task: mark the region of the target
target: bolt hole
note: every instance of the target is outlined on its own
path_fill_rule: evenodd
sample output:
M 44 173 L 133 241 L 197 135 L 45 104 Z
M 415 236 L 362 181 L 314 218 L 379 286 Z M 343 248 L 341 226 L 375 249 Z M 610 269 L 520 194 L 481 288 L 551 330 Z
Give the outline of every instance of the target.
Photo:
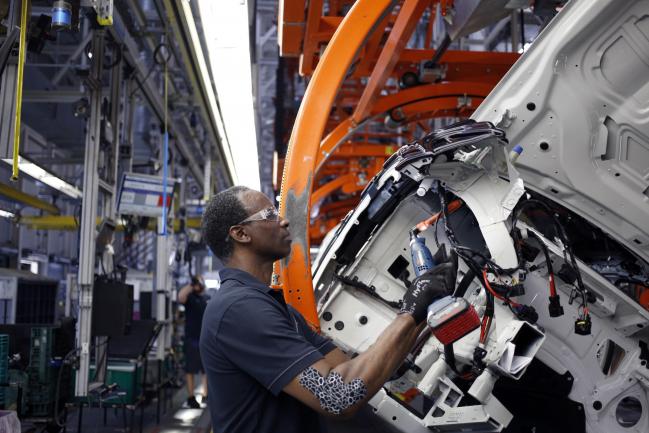
M 620 175 L 619 171 L 618 173 L 615 173 L 615 177 L 619 177 Z
M 638 245 L 642 245 L 642 243 L 639 239 L 635 238 L 634 240 L 633 238 L 633 242 L 637 244 Z
M 392 418 L 393 421 L 396 421 L 397 419 L 396 415 L 395 417 L 394 415 Z
M 536 107 L 535 103 L 531 102 L 529 102 L 528 104 L 527 102 L 526 108 L 530 111 L 534 111 Z
M 597 401 L 593 402 L 593 408 L 598 411 L 602 409 L 603 406 L 601 402 L 600 401 Z
M 544 141 L 539 144 L 539 148 L 543 151 L 548 151 L 550 147 L 548 143 Z

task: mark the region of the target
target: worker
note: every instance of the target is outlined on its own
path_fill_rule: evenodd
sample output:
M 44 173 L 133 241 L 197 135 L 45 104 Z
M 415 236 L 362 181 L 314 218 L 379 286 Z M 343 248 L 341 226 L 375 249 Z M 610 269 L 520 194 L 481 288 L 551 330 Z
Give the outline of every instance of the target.
M 195 409 L 202 407 L 195 397 L 195 385 L 194 376 L 202 372 L 202 383 L 201 400 L 206 402 L 207 396 L 207 382 L 199 351 L 199 342 L 203 317 L 209 298 L 205 293 L 205 286 L 202 276 L 194 276 L 190 283 L 181 288 L 178 295 L 178 301 L 185 306 L 185 335 L 183 347 L 184 351 L 186 382 L 188 396 L 186 406 Z
M 206 206 L 202 221 L 203 236 L 208 246 L 227 266 L 220 271 L 221 286 L 208 305 L 204 316 L 200 344 L 202 360 L 207 373 L 210 396 L 208 404 L 214 433 L 313 433 L 321 431 L 318 414 L 340 417 L 352 414 L 379 390 L 405 358 L 425 323 L 428 306 L 436 299 L 447 294 L 455 277 L 454 271 L 449 263 L 441 264 L 414 280 L 404 296 L 401 311 L 367 351 L 351 359 L 330 341 L 314 332 L 297 310 L 286 304 L 281 293 L 269 287 L 273 262 L 287 257 L 291 250 L 291 239 L 288 221 L 278 215 L 278 211 L 264 194 L 244 187 L 232 187 L 215 195 Z

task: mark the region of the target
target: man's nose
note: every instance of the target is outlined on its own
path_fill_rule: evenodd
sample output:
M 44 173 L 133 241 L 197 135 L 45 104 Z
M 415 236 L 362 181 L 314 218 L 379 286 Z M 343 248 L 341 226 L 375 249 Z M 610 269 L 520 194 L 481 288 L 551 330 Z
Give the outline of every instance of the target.
M 280 226 L 285 227 L 287 228 L 289 225 L 289 220 L 285 218 L 281 218 L 280 216 Z

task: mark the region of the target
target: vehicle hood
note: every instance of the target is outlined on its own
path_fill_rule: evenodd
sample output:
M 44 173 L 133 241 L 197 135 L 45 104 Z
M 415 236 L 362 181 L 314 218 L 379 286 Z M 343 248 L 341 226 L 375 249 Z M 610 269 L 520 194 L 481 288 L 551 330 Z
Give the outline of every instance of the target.
M 649 261 L 649 1 L 573 0 L 557 16 L 507 74 L 473 115 L 476 120 L 491 121 L 506 132 L 510 146 L 521 145 L 524 150 L 517 163 L 517 167 L 527 187 L 541 193 L 591 221 L 643 258 Z

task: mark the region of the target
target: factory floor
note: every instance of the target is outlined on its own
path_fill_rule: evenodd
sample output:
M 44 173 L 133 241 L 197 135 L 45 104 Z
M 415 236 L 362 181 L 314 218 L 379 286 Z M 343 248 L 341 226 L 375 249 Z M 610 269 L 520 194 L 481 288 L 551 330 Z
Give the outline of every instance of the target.
M 131 418 L 130 410 L 125 413 L 120 409 L 106 409 L 104 422 L 104 409 L 96 408 L 92 409 L 84 408 L 82 416 L 81 430 L 78 424 L 79 410 L 71 410 L 68 415 L 64 433 L 139 433 L 140 414 L 143 413 L 143 426 L 142 433 L 211 433 L 209 410 L 205 407 L 198 409 L 191 409 L 186 407 L 187 393 L 185 386 L 177 389 L 171 389 L 167 397 L 161 400 L 160 411 L 160 423 L 157 422 L 157 401 L 155 400 L 145 407 L 142 413 L 139 408 L 134 412 L 132 431 L 124 427 L 125 423 L 130 426 Z M 392 430 L 372 414 L 370 408 L 365 407 L 352 419 L 341 421 L 325 419 L 326 433 L 392 433 Z M 24 423 L 22 433 L 36 433 L 44 430 Z
M 139 407 L 134 411 L 118 409 L 84 408 L 82 412 L 81 424 L 79 427 L 79 410 L 75 409 L 68 412 L 67 421 L 61 432 L 70 433 L 139 433 L 140 418 L 142 414 L 142 433 L 210 433 L 210 421 L 209 412 L 206 408 L 192 409 L 186 407 L 187 393 L 186 388 L 182 387 L 177 389 L 169 389 L 166 398 L 164 394 L 160 402 L 160 423 L 157 422 L 158 401 L 155 399 L 143 408 L 143 412 Z M 59 432 L 54 429 L 43 430 L 43 425 L 35 425 L 29 422 L 22 422 L 22 433 Z

